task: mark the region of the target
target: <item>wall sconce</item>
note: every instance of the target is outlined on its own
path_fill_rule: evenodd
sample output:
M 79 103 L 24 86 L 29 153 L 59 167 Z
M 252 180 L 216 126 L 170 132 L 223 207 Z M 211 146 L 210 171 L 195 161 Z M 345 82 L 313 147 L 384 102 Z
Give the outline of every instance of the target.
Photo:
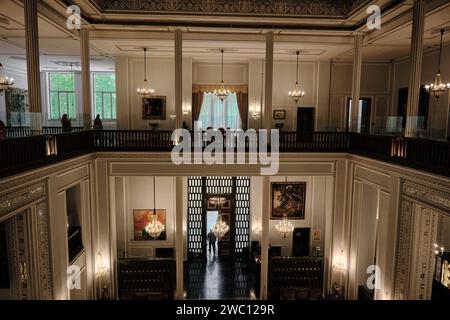
M 108 289 L 106 284 L 107 283 L 103 284 L 102 278 L 108 275 L 110 268 L 109 266 L 103 258 L 101 252 L 99 252 L 98 255 L 96 263 L 96 269 L 95 274 L 99 280 L 100 296 L 101 300 L 105 300 L 109 299 L 109 296 Z
M 444 255 L 445 249 L 444 247 L 440 247 L 438 244 L 434 244 L 434 251 L 435 255 L 441 255 L 442 257 L 443 253 Z
M 333 263 L 332 265 L 334 269 L 340 273 L 345 273 L 346 269 L 347 269 L 346 262 L 344 255 L 344 250 L 341 250 L 340 254 L 338 256 L 333 259 Z
M 191 113 L 191 107 L 188 105 L 187 100 L 185 97 L 183 100 L 183 104 L 182 109 L 183 115 L 187 116 L 188 115 Z
M 172 120 L 175 120 L 177 116 L 175 114 L 171 114 L 170 116 L 169 114 L 169 118 Z
M 56 136 L 47 136 L 46 139 L 46 155 L 49 156 L 57 155 L 57 141 Z
M 253 233 L 257 234 L 257 235 L 261 234 L 262 230 L 262 227 L 259 225 L 257 225 L 252 228 Z
M 260 106 L 257 104 L 256 97 L 255 100 L 253 104 L 249 107 L 249 112 L 252 118 L 255 120 L 259 119 L 261 117 L 261 113 L 260 110 L 261 110 Z

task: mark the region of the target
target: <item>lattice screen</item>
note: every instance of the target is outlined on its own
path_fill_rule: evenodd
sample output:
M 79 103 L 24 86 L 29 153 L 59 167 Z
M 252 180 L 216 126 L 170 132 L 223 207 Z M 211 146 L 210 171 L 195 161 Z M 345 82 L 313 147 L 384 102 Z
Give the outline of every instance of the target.
M 237 177 L 235 181 L 235 252 L 242 253 L 243 248 L 249 248 L 249 235 L 250 213 L 250 177 Z
M 188 180 L 188 213 L 187 217 L 188 221 L 188 252 L 191 254 L 200 254 L 204 253 L 203 236 L 202 234 L 203 230 L 203 181 L 202 177 L 190 177 Z
M 206 244 L 203 233 L 206 233 L 206 226 L 203 222 L 205 218 L 204 196 L 218 195 L 227 196 L 233 200 L 234 204 L 234 216 L 230 223 L 230 235 L 234 241 L 234 252 L 238 253 L 242 253 L 243 249 L 249 246 L 250 196 L 250 177 L 190 177 L 188 180 L 188 252 L 191 254 L 206 254 Z

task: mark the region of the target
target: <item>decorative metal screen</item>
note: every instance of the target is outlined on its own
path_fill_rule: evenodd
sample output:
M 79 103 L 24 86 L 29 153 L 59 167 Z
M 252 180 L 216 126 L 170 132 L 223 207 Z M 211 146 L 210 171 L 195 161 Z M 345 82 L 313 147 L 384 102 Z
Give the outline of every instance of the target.
M 188 221 L 188 252 L 191 254 L 200 254 L 204 253 L 203 242 L 203 234 L 202 236 L 203 228 L 203 181 L 202 177 L 188 177 L 188 213 L 187 217 Z
M 232 250 L 236 253 L 242 253 L 244 248 L 249 248 L 250 196 L 250 177 L 188 177 L 188 250 L 189 254 L 198 255 L 206 254 L 206 224 L 204 223 L 206 211 L 205 204 L 206 197 L 218 195 L 225 196 L 232 200 L 234 212 L 230 221 L 230 243 Z
M 250 204 L 250 177 L 237 177 L 235 181 L 235 252 L 242 253 L 243 249 L 249 247 L 249 238 Z
M 233 177 L 207 177 L 205 178 L 206 184 L 205 182 L 206 188 L 206 195 L 229 195 L 233 194 Z

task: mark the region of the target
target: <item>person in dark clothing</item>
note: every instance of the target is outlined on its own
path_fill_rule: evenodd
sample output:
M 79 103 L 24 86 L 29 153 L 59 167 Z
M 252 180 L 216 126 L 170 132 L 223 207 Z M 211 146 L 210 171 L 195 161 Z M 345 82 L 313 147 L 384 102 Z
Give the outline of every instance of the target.
M 0 119 L 0 139 L 6 138 L 7 136 L 7 129 L 4 123 Z
M 102 119 L 101 121 L 100 115 L 97 115 L 94 121 L 94 127 L 93 125 L 94 130 L 103 130 Z
M 62 117 L 61 121 L 62 129 L 63 132 L 71 132 L 72 130 L 71 122 L 66 113 Z
M 207 236 L 209 244 L 209 251 L 211 254 L 211 247 L 214 254 L 215 256 L 216 248 L 216 241 L 217 239 L 212 229 L 211 229 Z

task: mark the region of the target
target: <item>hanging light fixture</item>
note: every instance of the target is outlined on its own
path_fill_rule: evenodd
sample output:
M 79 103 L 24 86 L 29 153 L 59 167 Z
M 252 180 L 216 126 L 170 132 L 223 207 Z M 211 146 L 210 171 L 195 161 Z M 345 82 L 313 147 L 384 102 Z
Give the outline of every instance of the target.
M 229 230 L 229 226 L 223 221 L 222 216 L 222 207 L 223 203 L 225 200 L 225 198 L 214 198 L 209 200 L 212 201 L 216 203 L 218 207 L 218 218 L 216 223 L 213 228 L 213 232 L 218 239 L 222 238 L 227 234 Z
M 439 68 L 437 73 L 435 77 L 435 82 L 430 84 L 425 85 L 425 89 L 437 99 L 442 95 L 446 93 L 450 88 L 450 83 L 445 84 L 442 82 L 441 73 L 442 52 L 443 42 L 443 37 L 445 30 L 446 29 L 442 29 L 441 32 L 440 44 L 439 59 Z
M 224 51 L 222 48 L 221 52 L 222 56 L 222 76 L 221 80 L 220 89 L 216 90 L 214 90 L 214 95 L 218 97 L 222 102 L 231 94 L 230 90 L 226 90 L 223 78 L 224 80 Z
M 0 63 L 0 93 L 7 90 L 8 89 L 12 86 L 14 85 L 14 79 L 12 78 L 7 77 L 4 73 L 4 69 L 2 63 Z
M 152 238 L 157 239 L 165 229 L 165 226 L 157 219 L 156 200 L 156 185 L 155 181 L 156 179 L 157 178 L 153 177 L 153 200 L 154 208 L 150 223 L 145 227 L 145 230 Z
M 150 87 L 147 80 L 147 48 L 144 48 L 144 84 L 142 88 L 138 88 L 137 91 L 138 94 L 145 98 L 152 96 L 155 91 L 152 89 Z
M 299 59 L 300 51 L 298 51 L 296 52 L 297 56 L 297 61 L 296 78 L 296 82 L 295 87 L 293 91 L 289 91 L 288 95 L 292 98 L 295 103 L 297 104 L 299 100 L 305 96 L 305 91 L 301 90 L 299 86 Z
M 288 233 L 292 232 L 294 230 L 294 226 L 292 224 L 288 219 L 287 215 L 285 213 L 282 220 L 278 222 L 279 223 L 275 226 L 276 230 L 284 235 L 284 238 L 286 238 Z

